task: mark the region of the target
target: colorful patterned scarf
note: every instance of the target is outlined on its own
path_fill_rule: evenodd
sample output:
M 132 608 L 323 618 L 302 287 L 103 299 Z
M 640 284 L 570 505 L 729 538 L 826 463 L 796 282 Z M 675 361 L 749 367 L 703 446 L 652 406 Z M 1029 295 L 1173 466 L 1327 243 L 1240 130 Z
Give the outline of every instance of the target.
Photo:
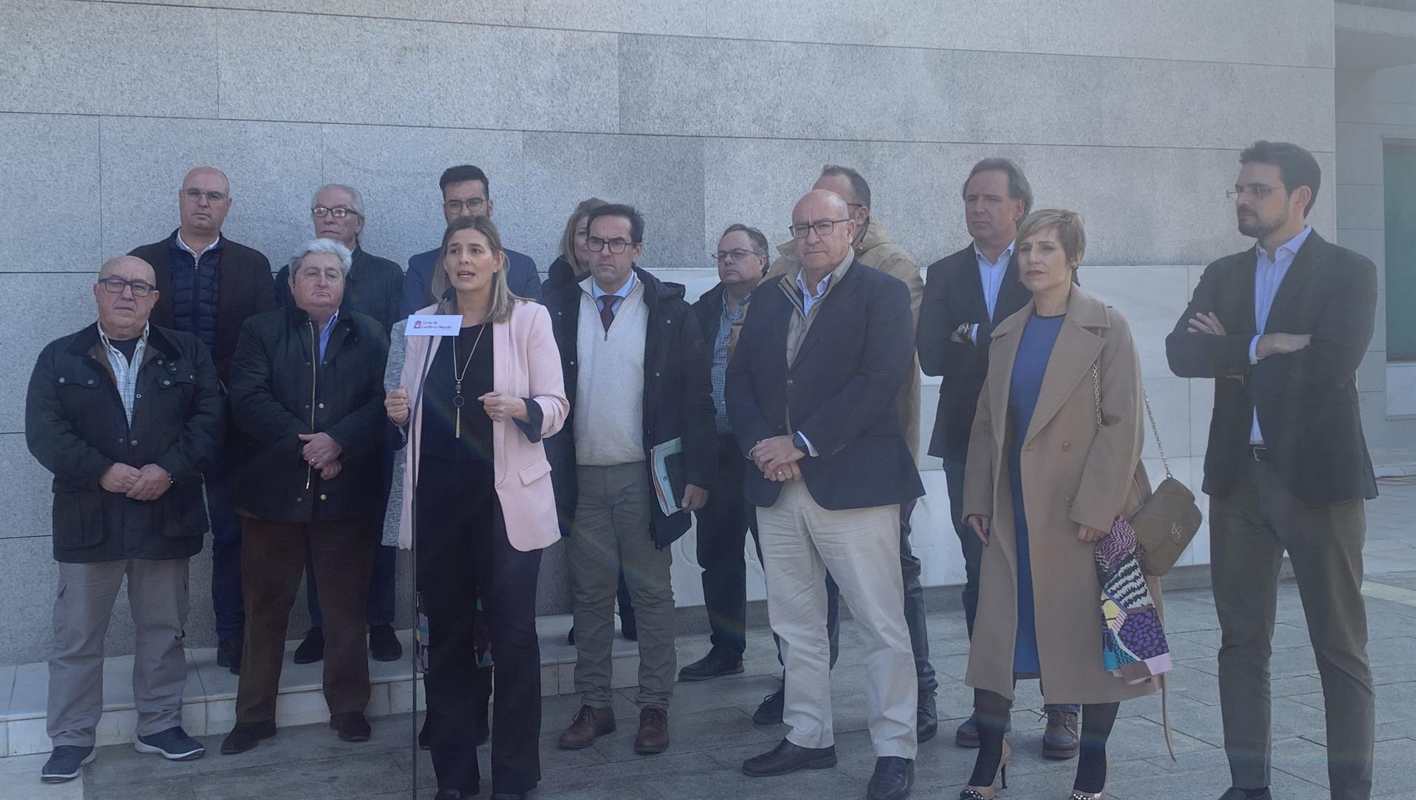
M 1094 555 L 1099 582 L 1102 589 L 1100 598 L 1103 626 L 1103 661 L 1106 669 L 1129 683 L 1139 683 L 1172 670 L 1172 662 L 1160 615 L 1148 588 L 1137 555 L 1137 538 L 1128 520 L 1118 516 L 1110 533 L 1096 544 Z

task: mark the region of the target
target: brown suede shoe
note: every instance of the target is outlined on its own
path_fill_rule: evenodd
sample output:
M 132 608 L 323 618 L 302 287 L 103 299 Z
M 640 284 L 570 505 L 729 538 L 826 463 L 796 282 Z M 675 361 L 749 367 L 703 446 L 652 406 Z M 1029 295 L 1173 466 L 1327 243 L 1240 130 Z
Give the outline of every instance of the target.
M 634 744 L 634 751 L 638 754 L 645 755 L 662 753 L 669 747 L 668 712 L 664 706 L 648 705 L 641 710 L 639 728 Z
M 586 705 L 581 707 L 573 719 L 571 724 L 559 738 L 558 745 L 561 749 L 574 750 L 583 749 L 590 746 L 596 738 L 613 732 L 617 728 L 612 708 L 596 708 Z

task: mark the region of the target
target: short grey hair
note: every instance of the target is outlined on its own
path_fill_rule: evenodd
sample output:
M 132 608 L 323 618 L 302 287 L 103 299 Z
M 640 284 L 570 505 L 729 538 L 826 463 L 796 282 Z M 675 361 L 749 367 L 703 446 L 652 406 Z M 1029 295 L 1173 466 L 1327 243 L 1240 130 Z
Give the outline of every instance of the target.
M 825 164 L 820 173 L 822 177 L 834 176 L 845 177 L 850 184 L 852 192 L 855 196 L 855 202 L 867 208 L 871 208 L 871 191 L 868 183 L 858 171 L 850 167 L 834 164 Z
M 304 258 L 310 253 L 323 253 L 332 254 L 338 257 L 340 262 L 343 273 L 347 276 L 352 266 L 352 252 L 340 242 L 330 239 L 321 238 L 312 240 L 305 244 L 291 261 L 290 278 L 292 282 Z
M 1009 198 L 1022 201 L 1024 217 L 1030 213 L 1033 205 L 1033 193 L 1029 183 L 1021 167 L 1009 158 L 993 157 L 980 160 L 972 168 L 961 189 L 961 197 L 967 198 L 967 187 L 972 178 L 979 173 L 989 171 L 999 171 L 1006 174 L 1008 182 L 1007 190 Z
M 358 214 L 361 219 L 367 220 L 361 193 L 353 187 L 345 184 L 332 183 L 321 186 L 317 189 L 312 197 L 311 208 L 316 207 L 318 200 L 318 195 L 322 192 L 328 189 L 338 189 L 347 192 L 351 198 L 351 203 L 350 207 Z

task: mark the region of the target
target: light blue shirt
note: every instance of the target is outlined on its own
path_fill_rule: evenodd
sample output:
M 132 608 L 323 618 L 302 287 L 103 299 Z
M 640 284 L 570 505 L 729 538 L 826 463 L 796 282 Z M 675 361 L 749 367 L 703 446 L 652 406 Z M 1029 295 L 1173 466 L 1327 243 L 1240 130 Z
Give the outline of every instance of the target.
M 803 277 L 805 270 L 803 269 L 798 271 L 796 278 L 796 284 L 802 294 L 803 315 L 809 317 L 812 307 L 823 298 L 830 286 L 834 272 L 827 274 L 815 287 L 816 291 L 815 296 L 810 292 Z
M 1298 252 L 1312 231 L 1311 226 L 1305 226 L 1299 233 L 1281 245 L 1271 254 L 1265 251 L 1262 244 L 1256 245 L 1256 264 L 1254 293 L 1256 326 L 1259 333 L 1252 338 L 1249 347 L 1249 360 L 1251 365 L 1258 363 L 1257 344 L 1261 335 L 1266 332 L 1267 322 L 1278 291 Z M 1262 445 L 1264 441 L 1255 409 L 1251 426 L 1251 444 Z
M 590 293 L 598 308 L 600 304 L 600 298 L 609 295 L 616 297 L 611 303 L 612 310 L 617 314 L 620 307 L 625 299 L 629 297 L 637 282 L 637 276 L 631 271 L 629 277 L 621 287 L 613 292 L 607 292 L 601 289 L 592 275 L 587 279 L 590 285 Z
M 319 339 L 319 356 L 322 363 L 334 327 L 338 319 L 339 314 L 337 309 L 321 329 Z
M 993 319 L 1000 289 L 1015 247 L 1015 242 L 1009 244 L 999 255 L 995 261 L 989 261 L 981 249 L 975 245 L 975 251 L 980 278 L 989 319 Z

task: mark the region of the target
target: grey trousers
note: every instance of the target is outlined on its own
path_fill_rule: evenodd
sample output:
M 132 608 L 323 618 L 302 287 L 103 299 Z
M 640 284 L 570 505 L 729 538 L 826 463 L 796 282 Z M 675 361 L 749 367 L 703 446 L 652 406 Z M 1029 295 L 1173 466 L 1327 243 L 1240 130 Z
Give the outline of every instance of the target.
M 584 704 L 603 709 L 611 705 L 613 614 L 619 576 L 622 570 L 637 618 L 640 661 L 638 704 L 669 706 L 676 670 L 674 602 L 670 575 L 671 551 L 655 548 L 650 529 L 652 507 L 656 502 L 643 461 L 619 466 L 577 466 L 578 500 L 567 552 L 573 592 L 577 660 L 574 672 L 576 688 Z
M 137 735 L 148 736 L 181 724 L 181 703 L 187 672 L 182 638 L 188 609 L 188 558 L 165 560 L 133 560 L 90 563 L 60 563 L 54 614 L 56 649 L 49 662 L 47 731 L 54 745 L 93 746 L 103 706 L 103 646 L 116 596 L 127 575 L 129 602 L 136 629 L 136 649 L 132 679 L 134 700 L 138 714 Z
M 1277 601 L 1277 586 L 1283 553 L 1288 553 L 1296 578 L 1323 687 L 1331 794 L 1333 800 L 1367 800 L 1371 794 L 1375 717 L 1375 699 L 1367 657 L 1367 620 L 1362 592 L 1365 507 L 1360 500 L 1322 507 L 1307 506 L 1291 494 L 1270 463 L 1248 462 L 1241 482 L 1228 495 L 1211 499 L 1211 550 L 1213 590 L 1223 637 L 1218 662 L 1225 745 L 1235 787 L 1258 788 L 1270 785 L 1270 660 Z

